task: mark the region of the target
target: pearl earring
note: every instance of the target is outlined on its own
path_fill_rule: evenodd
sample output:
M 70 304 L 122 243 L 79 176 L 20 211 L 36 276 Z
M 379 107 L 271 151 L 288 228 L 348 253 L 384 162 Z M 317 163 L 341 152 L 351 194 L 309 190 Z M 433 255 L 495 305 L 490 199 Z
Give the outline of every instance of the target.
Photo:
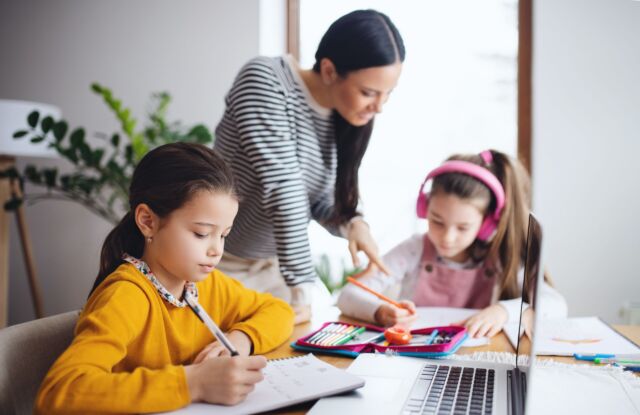
M 152 243 L 152 239 L 153 241 L 152 237 L 147 237 L 147 241 L 148 243 Z

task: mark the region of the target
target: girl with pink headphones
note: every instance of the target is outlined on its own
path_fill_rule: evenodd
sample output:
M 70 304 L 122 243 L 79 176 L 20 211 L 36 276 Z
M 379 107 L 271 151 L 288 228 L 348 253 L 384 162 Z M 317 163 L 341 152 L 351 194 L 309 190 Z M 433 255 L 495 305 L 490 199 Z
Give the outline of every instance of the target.
M 487 150 L 478 155 L 455 155 L 428 174 L 421 186 L 417 201 L 417 216 L 428 220 L 427 234 L 413 236 L 392 249 L 382 259 L 391 272 L 389 277 L 377 271 L 363 276 L 360 281 L 378 292 L 400 285 L 400 308 L 385 302 L 357 287 L 349 284 L 343 290 L 338 301 L 338 306 L 344 314 L 386 326 L 399 324 L 408 325 L 416 319 L 415 306 L 457 307 L 479 309 L 478 313 L 463 322 L 472 337 L 493 336 L 501 330 L 505 323 L 518 318 L 523 275 L 521 263 L 523 258 L 529 209 L 529 178 L 526 171 L 519 162 L 498 151 Z M 566 316 L 566 304 L 564 298 L 546 282 L 540 291 L 541 298 L 545 303 L 545 315 Z M 425 184 L 432 182 L 430 191 L 425 193 Z

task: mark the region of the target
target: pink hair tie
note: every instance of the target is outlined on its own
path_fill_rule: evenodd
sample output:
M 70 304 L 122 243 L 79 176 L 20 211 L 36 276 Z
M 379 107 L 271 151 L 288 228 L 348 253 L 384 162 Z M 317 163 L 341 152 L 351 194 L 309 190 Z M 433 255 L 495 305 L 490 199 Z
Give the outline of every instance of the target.
M 479 154 L 486 164 L 491 164 L 493 161 L 493 156 L 491 150 L 484 150 Z

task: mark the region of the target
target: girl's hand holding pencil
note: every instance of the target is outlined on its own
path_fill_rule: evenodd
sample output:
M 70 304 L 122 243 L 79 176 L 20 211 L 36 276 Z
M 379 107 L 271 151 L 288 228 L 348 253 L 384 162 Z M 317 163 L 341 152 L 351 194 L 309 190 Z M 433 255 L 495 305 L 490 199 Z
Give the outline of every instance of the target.
M 416 308 L 413 302 L 406 300 L 404 300 L 399 302 L 400 307 L 390 304 L 383 304 L 379 306 L 375 313 L 375 318 L 377 323 L 385 327 L 397 326 L 409 327 L 414 323 L 417 318 Z
M 384 326 L 389 326 L 400 325 L 408 327 L 417 319 L 417 316 L 415 304 L 411 301 L 405 300 L 398 302 L 368 287 L 354 278 L 360 278 L 360 274 L 353 277 L 347 277 L 347 281 L 357 286 L 383 300 L 389 304 L 382 304 L 376 311 L 375 318 L 378 323 Z

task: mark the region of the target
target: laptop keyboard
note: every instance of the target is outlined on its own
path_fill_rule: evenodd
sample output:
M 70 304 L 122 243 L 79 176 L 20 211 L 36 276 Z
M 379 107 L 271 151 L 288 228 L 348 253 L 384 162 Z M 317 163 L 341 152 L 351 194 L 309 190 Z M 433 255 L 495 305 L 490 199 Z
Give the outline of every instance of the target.
M 426 364 L 423 368 L 414 385 L 403 409 L 402 415 L 433 414 L 478 414 L 485 415 L 492 414 L 495 371 L 491 369 L 451 366 L 440 366 L 433 364 Z

